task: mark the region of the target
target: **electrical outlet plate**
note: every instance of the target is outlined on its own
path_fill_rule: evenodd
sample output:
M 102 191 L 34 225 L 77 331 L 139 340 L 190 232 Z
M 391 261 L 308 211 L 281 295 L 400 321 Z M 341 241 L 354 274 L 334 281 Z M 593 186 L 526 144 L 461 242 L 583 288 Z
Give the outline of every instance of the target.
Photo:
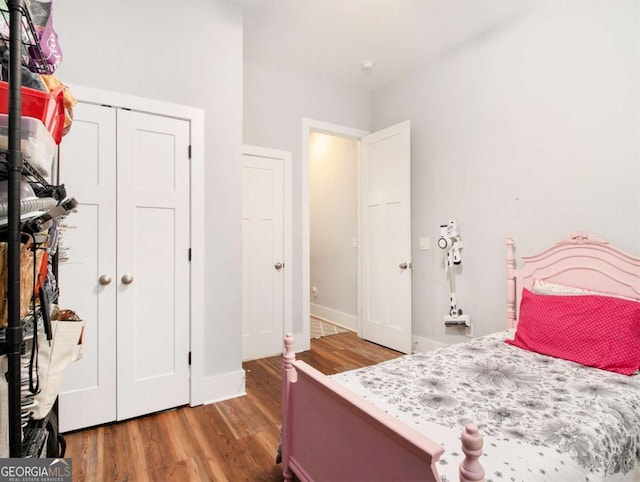
M 430 250 L 430 238 L 426 237 L 420 237 L 419 240 L 419 249 L 422 250 Z

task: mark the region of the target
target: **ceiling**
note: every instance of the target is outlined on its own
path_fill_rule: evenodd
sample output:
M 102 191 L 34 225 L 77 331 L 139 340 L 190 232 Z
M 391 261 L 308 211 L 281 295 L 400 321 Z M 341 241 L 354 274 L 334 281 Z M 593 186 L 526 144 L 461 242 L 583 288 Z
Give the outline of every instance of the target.
M 229 0 L 244 6 L 244 58 L 277 64 L 326 78 L 338 83 L 367 91 L 375 91 L 426 65 L 439 56 L 507 22 L 531 5 L 534 0 Z M 367 72 L 361 68 L 362 60 L 373 60 L 374 68 Z

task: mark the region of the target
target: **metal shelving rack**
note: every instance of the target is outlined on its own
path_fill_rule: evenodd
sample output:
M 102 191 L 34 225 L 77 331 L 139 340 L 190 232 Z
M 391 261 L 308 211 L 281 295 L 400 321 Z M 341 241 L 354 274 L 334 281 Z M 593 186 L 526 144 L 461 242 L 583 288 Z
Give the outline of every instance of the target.
M 1 0 L 0 11 L 9 27 L 9 38 L 0 38 L 9 47 L 8 90 L 8 129 L 9 136 L 7 156 L 8 170 L 7 286 L 8 323 L 6 330 L 6 347 L 8 362 L 7 381 L 8 385 L 9 445 L 10 457 L 23 457 L 21 417 L 21 353 L 23 346 L 23 330 L 20 318 L 20 214 L 20 185 L 24 166 L 21 150 L 21 115 L 22 97 L 21 93 L 23 56 L 26 50 L 30 57 L 38 60 L 29 60 L 30 70 L 42 73 L 51 73 L 42 53 L 28 10 L 24 7 L 24 0 Z

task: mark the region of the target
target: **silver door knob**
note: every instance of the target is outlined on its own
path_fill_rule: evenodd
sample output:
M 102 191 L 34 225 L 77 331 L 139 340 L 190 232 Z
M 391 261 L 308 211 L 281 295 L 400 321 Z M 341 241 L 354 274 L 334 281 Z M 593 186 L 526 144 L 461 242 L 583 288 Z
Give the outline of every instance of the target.
M 99 280 L 99 284 L 105 286 L 110 284 L 112 280 L 112 279 L 109 275 L 103 274 L 105 275 L 100 276 Z
M 275 269 L 277 270 L 281 270 L 284 266 L 284 264 L 280 262 L 276 262 L 274 266 Z
M 406 269 L 411 267 L 411 265 L 410 263 L 408 264 L 405 262 L 399 264 L 399 268 L 403 270 L 407 270 Z
M 128 285 L 132 283 L 134 279 L 132 275 L 128 274 L 124 274 L 126 275 L 122 276 L 121 280 L 123 284 Z

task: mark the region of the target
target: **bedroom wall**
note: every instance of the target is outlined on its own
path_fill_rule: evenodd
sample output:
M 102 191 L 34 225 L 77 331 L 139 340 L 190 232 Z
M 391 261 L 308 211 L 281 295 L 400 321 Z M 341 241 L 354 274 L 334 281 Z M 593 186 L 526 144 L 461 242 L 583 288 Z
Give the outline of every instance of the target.
M 205 193 L 207 209 L 207 223 L 205 228 L 206 264 L 205 376 L 213 376 L 238 373 L 241 369 L 241 269 L 241 196 L 240 148 L 242 141 L 242 14 L 240 6 L 222 1 L 208 0 L 191 0 L 187 8 L 178 9 L 176 3 L 168 0 L 91 2 L 79 0 L 69 0 L 55 3 L 55 23 L 65 58 L 56 75 L 64 82 L 196 107 L 205 110 Z M 243 387 L 234 384 L 228 395 L 238 394 Z M 217 205 L 225 209 L 212 210 Z
M 357 243 L 352 245 L 358 234 L 357 200 L 358 184 L 358 140 L 315 132 L 310 135 L 309 181 L 310 215 L 310 252 L 311 314 L 353 329 L 357 329 Z
M 292 151 L 293 203 L 293 314 L 294 332 L 302 332 L 301 278 L 302 274 L 301 255 L 302 248 L 301 177 L 302 118 L 308 118 L 358 129 L 369 130 L 371 119 L 371 94 L 355 89 L 341 86 L 326 80 L 280 66 L 260 62 L 245 58 L 244 67 L 244 143 L 264 147 Z
M 435 246 L 440 224 L 457 218 L 464 242 L 463 263 L 457 277 L 458 304 L 471 316 L 476 336 L 503 328 L 505 311 L 504 237 L 513 234 L 518 255 L 533 254 L 576 231 L 587 230 L 640 257 L 640 202 L 638 191 L 640 176 L 640 88 L 640 28 L 638 0 L 565 0 L 536 2 L 529 11 L 442 56 L 435 63 L 373 95 L 372 126 L 373 131 L 410 118 L 412 125 L 412 202 L 414 333 L 428 339 L 447 343 L 463 339 L 446 331 L 441 317 L 448 311 L 448 289 L 443 268 L 443 253 Z M 418 251 L 418 237 L 431 237 L 432 250 Z

